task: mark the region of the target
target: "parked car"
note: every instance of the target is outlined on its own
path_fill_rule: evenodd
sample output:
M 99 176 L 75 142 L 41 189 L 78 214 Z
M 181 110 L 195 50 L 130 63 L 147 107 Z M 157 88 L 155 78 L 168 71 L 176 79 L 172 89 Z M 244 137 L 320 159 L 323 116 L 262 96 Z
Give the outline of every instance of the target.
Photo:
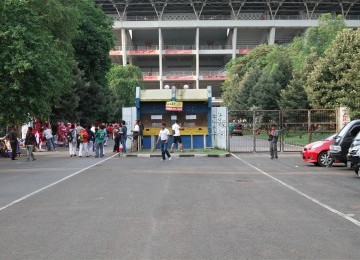
M 332 160 L 329 156 L 328 152 L 330 149 L 330 145 L 334 142 L 334 138 L 336 134 L 330 136 L 324 140 L 314 142 L 304 146 L 303 151 L 302 149 L 303 162 L 312 163 L 315 165 L 323 167 L 327 165 L 332 164 Z
M 334 138 L 334 142 L 330 147 L 330 155 L 333 160 L 337 160 L 346 164 L 347 162 L 347 156 L 349 148 L 353 140 L 360 130 L 360 120 L 358 119 L 359 120 L 354 120 L 345 125 L 340 131 Z
M 347 167 L 353 169 L 358 176 L 360 165 L 360 132 L 359 132 L 354 139 L 349 148 L 347 156 Z
M 243 134 L 243 129 L 241 124 L 240 123 L 236 123 L 232 122 L 234 123 L 229 123 L 229 134 L 230 136 L 235 135 L 237 135 L 242 136 Z

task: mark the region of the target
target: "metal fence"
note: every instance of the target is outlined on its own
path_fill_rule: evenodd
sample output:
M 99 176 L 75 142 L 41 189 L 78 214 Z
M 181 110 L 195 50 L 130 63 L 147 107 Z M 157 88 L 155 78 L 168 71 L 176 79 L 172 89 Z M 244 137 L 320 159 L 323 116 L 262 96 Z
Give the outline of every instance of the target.
M 331 135 L 336 133 L 337 129 L 337 114 L 336 110 L 321 109 L 319 110 L 237 110 L 228 112 L 229 131 L 228 142 L 228 150 L 232 152 L 262 152 L 269 151 L 268 132 L 273 124 L 277 126 L 281 131 L 278 146 L 278 151 L 291 152 L 301 151 L 304 145 L 319 140 L 323 140 Z

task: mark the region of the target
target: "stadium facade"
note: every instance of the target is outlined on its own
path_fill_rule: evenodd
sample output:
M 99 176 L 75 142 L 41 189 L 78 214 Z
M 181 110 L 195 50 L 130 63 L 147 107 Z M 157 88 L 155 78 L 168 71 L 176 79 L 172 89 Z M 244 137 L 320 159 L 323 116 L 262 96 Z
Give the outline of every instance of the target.
M 328 13 L 345 17 L 347 26 L 354 28 L 360 27 L 360 1 L 314 0 L 263 0 L 257 1 L 249 0 L 122 0 L 95 0 L 95 4 L 101 7 L 106 14 L 114 18 L 113 30 L 116 40 L 115 48 L 110 52 L 113 62 L 124 65 L 132 64 L 142 68 L 145 89 L 161 89 L 173 86 L 180 88 L 203 89 L 211 84 L 213 91 L 213 96 L 220 97 L 220 87 L 226 76 L 224 68 L 228 61 L 245 54 L 260 44 L 286 44 L 291 42 L 293 38 L 302 34 L 308 28 L 317 25 L 319 16 L 324 13 Z

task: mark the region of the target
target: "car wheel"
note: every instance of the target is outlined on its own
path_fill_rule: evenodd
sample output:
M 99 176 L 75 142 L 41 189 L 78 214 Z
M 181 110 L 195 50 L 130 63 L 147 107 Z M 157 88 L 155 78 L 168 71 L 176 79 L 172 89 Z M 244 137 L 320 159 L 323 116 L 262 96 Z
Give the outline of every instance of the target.
M 320 167 L 324 167 L 331 164 L 332 162 L 332 160 L 328 155 L 327 151 L 325 151 L 321 152 L 318 156 L 318 163 Z

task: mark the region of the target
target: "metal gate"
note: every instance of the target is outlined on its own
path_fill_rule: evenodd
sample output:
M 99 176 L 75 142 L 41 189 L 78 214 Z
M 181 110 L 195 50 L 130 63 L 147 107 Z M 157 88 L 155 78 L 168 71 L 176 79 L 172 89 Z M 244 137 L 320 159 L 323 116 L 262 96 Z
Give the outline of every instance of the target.
M 228 150 L 232 152 L 265 152 L 269 151 L 268 132 L 273 124 L 277 126 L 281 131 L 278 146 L 278 151 L 294 152 L 301 151 L 304 145 L 315 141 L 322 140 L 337 132 L 337 114 L 336 110 L 320 109 L 322 110 L 240 110 L 228 112 Z

